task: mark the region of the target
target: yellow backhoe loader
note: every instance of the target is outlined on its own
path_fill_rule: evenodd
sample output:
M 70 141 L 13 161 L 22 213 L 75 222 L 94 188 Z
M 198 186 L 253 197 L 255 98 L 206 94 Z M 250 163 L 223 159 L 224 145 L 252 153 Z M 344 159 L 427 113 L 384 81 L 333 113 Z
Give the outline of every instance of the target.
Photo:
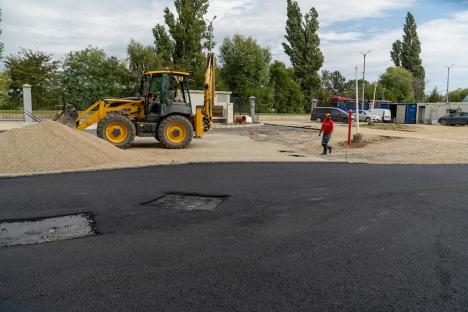
M 83 130 L 94 124 L 97 124 L 97 136 L 121 148 L 125 148 L 129 146 L 136 136 L 145 137 L 155 137 L 165 148 L 178 149 L 188 147 L 193 137 L 201 138 L 205 131 L 212 129 L 213 115 L 213 108 L 215 96 L 215 79 L 216 61 L 214 53 L 209 53 L 207 59 L 207 68 L 205 76 L 204 93 L 204 106 L 192 108 L 188 82 L 189 73 L 164 70 L 146 71 L 141 80 L 141 87 L 140 96 L 131 98 L 118 99 L 110 98 L 100 100 L 79 113 L 70 105 L 65 105 L 59 113 L 56 119 L 60 122 Z

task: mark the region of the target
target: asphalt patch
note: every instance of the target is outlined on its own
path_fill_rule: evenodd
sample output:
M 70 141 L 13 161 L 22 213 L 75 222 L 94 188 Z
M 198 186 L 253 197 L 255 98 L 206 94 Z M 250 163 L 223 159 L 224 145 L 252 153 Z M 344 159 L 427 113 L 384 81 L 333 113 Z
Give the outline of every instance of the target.
M 36 244 L 48 242 L 72 239 L 96 235 L 94 219 L 92 213 L 80 213 L 78 214 L 39 218 L 8 220 L 0 221 L 0 247 Z
M 162 196 L 148 202 L 142 203 L 142 205 L 155 207 L 167 209 L 172 209 L 184 211 L 211 211 L 215 209 L 226 200 L 230 196 L 226 195 L 212 195 L 192 193 L 167 193 Z

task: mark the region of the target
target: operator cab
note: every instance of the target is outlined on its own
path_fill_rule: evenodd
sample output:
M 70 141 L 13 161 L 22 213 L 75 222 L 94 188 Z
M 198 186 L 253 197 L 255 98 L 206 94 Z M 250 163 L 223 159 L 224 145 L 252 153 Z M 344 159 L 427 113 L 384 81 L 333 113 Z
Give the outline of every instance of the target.
M 191 102 L 188 84 L 188 73 L 167 71 L 148 71 L 144 73 L 141 85 L 141 94 L 144 98 L 145 102 L 145 114 L 148 118 L 146 119 L 152 119 L 171 114 L 173 112 L 180 112 L 188 115 L 192 115 Z

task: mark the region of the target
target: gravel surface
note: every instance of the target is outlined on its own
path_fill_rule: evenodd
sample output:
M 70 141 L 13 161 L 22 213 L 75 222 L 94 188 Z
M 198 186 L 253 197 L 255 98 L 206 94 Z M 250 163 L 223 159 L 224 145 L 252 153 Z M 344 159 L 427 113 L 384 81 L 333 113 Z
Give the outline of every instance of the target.
M 31 173 L 38 172 L 72 170 L 78 168 L 86 168 L 103 167 L 126 163 L 128 158 L 126 152 L 96 137 L 60 124 L 56 122 L 48 121 L 8 131 L 0 135 L 0 174 L 21 173 Z
M 253 137 L 216 130 L 206 134 L 203 139 L 193 140 L 188 148 L 180 150 L 174 150 L 164 149 L 160 143 L 151 137 L 137 138 L 128 150 L 122 150 L 101 139 L 96 137 L 94 133 L 83 132 L 67 127 L 55 122 L 43 122 L 38 124 L 30 125 L 0 133 L 0 177 L 53 172 L 93 170 L 175 164 L 207 162 L 254 161 L 323 161 L 323 159 L 310 155 L 308 157 L 296 158 L 296 154 L 284 152 L 286 146 L 273 142 L 261 142 Z M 243 133 L 251 133 L 246 128 Z

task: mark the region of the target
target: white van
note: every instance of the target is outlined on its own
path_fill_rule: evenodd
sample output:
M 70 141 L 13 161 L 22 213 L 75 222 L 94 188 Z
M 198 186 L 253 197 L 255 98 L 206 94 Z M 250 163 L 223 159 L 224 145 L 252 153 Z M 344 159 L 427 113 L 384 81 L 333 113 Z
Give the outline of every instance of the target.
M 391 111 L 388 109 L 369 109 L 369 112 L 371 112 L 371 114 L 376 115 L 383 117 L 383 122 L 391 122 L 392 120 L 391 115 Z

